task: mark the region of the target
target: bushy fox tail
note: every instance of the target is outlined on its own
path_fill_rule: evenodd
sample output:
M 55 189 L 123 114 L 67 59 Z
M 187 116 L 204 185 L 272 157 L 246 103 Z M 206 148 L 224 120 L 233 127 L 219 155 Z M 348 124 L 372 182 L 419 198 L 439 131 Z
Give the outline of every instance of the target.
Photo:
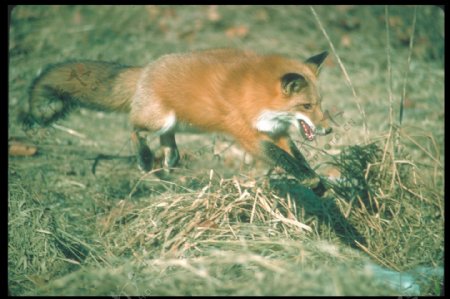
M 141 69 L 122 65 L 115 63 L 91 61 L 80 61 L 76 62 L 67 62 L 49 66 L 32 82 L 29 91 L 29 100 L 26 106 L 19 112 L 18 119 L 24 126 L 29 128 L 35 124 L 46 126 L 63 117 L 74 108 L 80 106 L 101 110 L 129 111 L 132 97 L 134 93 Z

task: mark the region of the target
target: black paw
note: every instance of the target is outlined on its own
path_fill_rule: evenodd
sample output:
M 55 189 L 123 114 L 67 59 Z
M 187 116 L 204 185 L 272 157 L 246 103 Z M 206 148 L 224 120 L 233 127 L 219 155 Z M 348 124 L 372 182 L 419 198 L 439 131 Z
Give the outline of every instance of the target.
M 139 169 L 144 172 L 149 172 L 151 169 L 152 171 L 154 156 L 153 154 L 147 145 L 141 144 L 140 143 L 137 153 L 137 161 Z

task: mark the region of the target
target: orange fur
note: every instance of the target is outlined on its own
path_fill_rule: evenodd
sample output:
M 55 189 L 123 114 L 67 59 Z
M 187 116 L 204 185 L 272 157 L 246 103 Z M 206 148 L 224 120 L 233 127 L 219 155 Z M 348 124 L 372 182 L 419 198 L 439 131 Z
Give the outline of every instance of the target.
M 276 55 L 260 55 L 250 51 L 227 49 L 217 49 L 181 54 L 168 54 L 143 67 L 128 67 L 105 63 L 91 62 L 68 63 L 55 66 L 36 79 L 31 89 L 29 113 L 37 120 L 42 119 L 41 123 L 46 124 L 58 118 L 66 110 L 67 99 L 82 105 L 91 105 L 101 109 L 129 111 L 130 121 L 137 133 L 142 130 L 149 131 L 161 136 L 161 141 L 167 156 L 164 164 L 169 167 L 175 165 L 179 158 L 174 137 L 175 130 L 181 125 L 189 125 L 203 130 L 221 132 L 231 135 L 251 154 L 270 161 L 261 148 L 261 141 L 266 140 L 271 141 L 290 154 L 288 128 L 303 121 L 303 125 L 310 128 L 311 139 L 314 132 L 327 134 L 330 130 L 321 108 L 321 98 L 316 87 L 318 71 L 327 54 L 322 53 L 305 62 L 301 62 Z M 141 152 L 146 152 L 143 139 L 137 135 L 133 135 L 133 142 Z M 151 169 L 151 165 L 139 165 L 146 170 Z M 48 104 L 46 98 L 50 95 L 53 103 Z M 45 110 L 45 105 L 49 105 L 49 109 Z M 59 104 L 53 104 L 59 100 Z

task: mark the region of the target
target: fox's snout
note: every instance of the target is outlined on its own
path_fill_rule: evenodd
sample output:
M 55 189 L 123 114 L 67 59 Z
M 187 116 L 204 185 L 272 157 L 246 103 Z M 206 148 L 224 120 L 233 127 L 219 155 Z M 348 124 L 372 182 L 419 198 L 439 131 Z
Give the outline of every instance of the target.
M 315 133 L 318 135 L 327 135 L 331 133 L 332 132 L 332 128 L 330 127 L 326 127 L 326 128 L 321 126 L 317 126 L 319 127 L 316 127 L 316 129 Z
M 327 118 L 328 112 L 323 112 L 321 108 L 322 107 L 318 107 L 320 108 L 313 117 L 316 127 L 315 134 L 320 135 L 327 135 L 331 133 L 333 128 L 329 126 L 328 117 Z

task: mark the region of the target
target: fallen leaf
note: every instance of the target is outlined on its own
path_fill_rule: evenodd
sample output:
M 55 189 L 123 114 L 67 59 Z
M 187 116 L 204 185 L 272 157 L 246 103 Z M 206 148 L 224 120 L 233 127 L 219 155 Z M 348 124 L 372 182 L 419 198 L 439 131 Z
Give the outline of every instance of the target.
M 161 10 L 159 6 L 155 5 L 146 5 L 145 8 L 148 14 L 150 19 L 153 20 L 154 20 L 160 16 Z
M 345 34 L 341 37 L 341 41 L 340 41 L 342 46 L 347 48 L 351 46 L 351 39 L 349 35 Z
M 350 11 L 354 10 L 356 7 L 356 5 L 336 5 L 336 10 L 342 13 L 348 13 Z
M 73 24 L 78 25 L 80 25 L 82 22 L 82 16 L 80 12 L 81 11 L 77 11 L 74 13 L 73 20 L 72 19 L 73 23 Z
M 237 37 L 241 38 L 246 37 L 249 31 L 248 27 L 244 25 L 238 25 L 240 26 L 236 26 L 228 28 L 225 33 L 228 38 L 232 38 Z
M 392 27 L 401 26 L 399 27 L 403 26 L 403 21 L 401 17 L 397 16 L 390 16 L 389 19 L 389 25 Z
M 257 10 L 255 14 L 255 18 L 257 21 L 266 22 L 269 20 L 269 15 L 267 11 L 267 9 L 263 8 L 258 10 Z
M 37 153 L 37 147 L 33 145 L 18 141 L 14 140 L 10 140 L 9 143 L 9 155 L 14 156 L 31 156 Z
M 218 6 L 216 5 L 210 5 L 208 8 L 207 17 L 209 21 L 215 22 L 219 21 L 222 17 L 221 16 L 218 12 Z

